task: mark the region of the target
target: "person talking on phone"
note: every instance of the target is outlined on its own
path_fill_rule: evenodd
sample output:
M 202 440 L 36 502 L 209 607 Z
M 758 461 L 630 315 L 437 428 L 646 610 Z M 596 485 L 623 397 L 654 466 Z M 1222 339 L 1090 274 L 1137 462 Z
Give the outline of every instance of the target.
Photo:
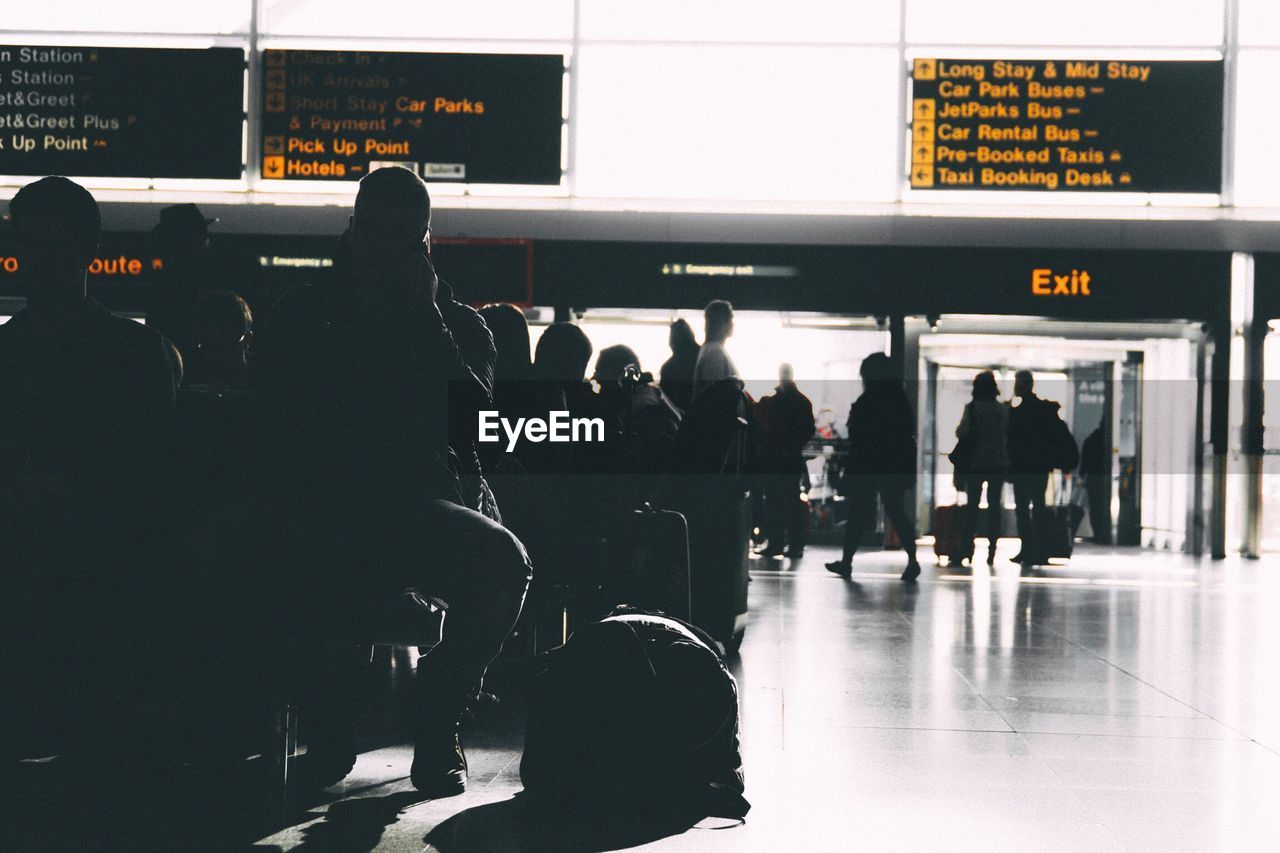
M 288 500 L 301 535 L 290 537 L 295 588 L 317 597 L 318 612 L 342 604 L 394 599 L 410 586 L 449 605 L 442 642 L 421 660 L 404 718 L 415 743 L 411 780 L 419 790 L 435 798 L 463 792 L 468 771 L 458 732 L 466 703 L 518 618 L 532 573 L 525 548 L 514 535 L 478 509 L 466 486 L 467 446 L 457 431 L 458 414 L 492 407 L 493 341 L 479 314 L 447 297 L 431 262 L 430 201 L 426 185 L 410 170 L 393 166 L 373 171 L 362 180 L 331 276 L 315 286 L 292 290 L 274 307 L 265 330 L 262 354 Z M 356 754 L 349 736 L 323 738 L 312 763 L 319 785 L 333 784 L 350 770 Z

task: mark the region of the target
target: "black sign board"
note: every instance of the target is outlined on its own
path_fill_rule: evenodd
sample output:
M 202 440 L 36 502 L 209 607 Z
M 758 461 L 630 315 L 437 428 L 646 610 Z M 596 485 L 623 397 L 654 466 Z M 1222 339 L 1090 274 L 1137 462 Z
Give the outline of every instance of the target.
M 392 164 L 410 167 L 428 181 L 555 185 L 560 184 L 564 63 L 563 55 L 457 54 L 301 50 L 266 50 L 263 93 L 262 178 L 269 180 L 358 180 L 374 168 Z
M 315 283 L 333 270 L 338 239 L 332 236 L 304 236 L 215 234 L 212 240 L 213 256 L 228 273 L 226 286 L 244 295 L 257 311 L 265 312 L 278 295 L 296 286 Z M 492 302 L 508 302 L 523 306 L 533 305 L 533 241 L 526 239 L 496 238 L 437 238 L 432 241 L 432 261 L 440 277 L 451 285 L 457 300 L 477 306 Z M 162 261 L 155 253 L 149 234 L 104 234 L 97 255 L 88 268 L 88 287 L 90 294 L 111 309 L 145 313 L 149 291 L 161 281 Z M 20 260 L 9 236 L 0 232 L 0 298 L 23 297 Z M 242 264 L 257 268 L 247 271 Z
M 968 247 L 962 248 L 668 243 L 662 244 L 582 241 L 538 241 L 535 291 L 538 304 L 583 307 L 691 308 L 720 297 L 743 309 L 809 311 L 872 315 L 980 314 L 1103 321 L 1218 320 L 1226 316 L 1230 286 L 1229 252 L 1041 249 Z
M 494 302 L 506 302 L 526 307 L 533 306 L 533 242 L 526 239 L 438 238 L 432 241 L 433 263 L 439 275 L 453 287 L 457 300 L 475 305 Z
M 432 239 L 432 262 L 439 276 L 451 286 L 456 300 L 477 306 L 492 302 L 508 302 L 524 306 L 532 306 L 533 262 L 533 242 L 527 239 L 507 238 L 456 238 L 441 237 Z M 314 283 L 337 265 L 338 238 L 272 235 L 218 235 L 221 247 L 257 258 L 270 292 L 280 292 L 301 284 Z
M 984 190 L 1213 193 L 1221 193 L 1224 70 L 1222 61 L 1130 61 L 1082 59 L 1031 60 L 990 60 L 929 58 L 913 60 L 910 187 L 933 190 Z
M 745 309 L 823 311 L 860 314 L 890 314 L 895 304 L 892 294 L 899 284 L 885 250 L 859 247 L 759 244 L 660 243 L 538 240 L 534 293 L 539 305 L 623 308 L 701 308 L 712 299 L 726 299 Z
M 178 49 L 32 46 L 0 45 L 0 174 L 105 177 L 239 179 L 243 169 L 244 52 L 238 48 Z
M 1043 249 L 921 248 L 900 251 L 896 264 L 897 294 L 903 314 L 981 314 L 1103 321 L 1195 320 L 1213 322 L 1225 317 L 1228 310 L 1231 274 L 1228 252 Z

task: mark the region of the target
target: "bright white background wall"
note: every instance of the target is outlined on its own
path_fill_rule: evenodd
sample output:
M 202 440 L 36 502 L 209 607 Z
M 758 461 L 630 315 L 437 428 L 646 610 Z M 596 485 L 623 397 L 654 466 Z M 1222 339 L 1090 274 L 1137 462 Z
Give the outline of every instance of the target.
M 1187 56 L 1220 53 L 1228 59 L 1227 204 L 1280 208 L 1280 172 L 1272 155 L 1280 138 L 1276 88 L 1280 83 L 1280 3 L 1275 0 L 810 0 L 652 0 L 637 4 L 604 0 L 387 0 L 361 7 L 344 0 L 138 0 L 127 3 L 86 3 L 81 0 L 0 0 L 0 40 L 56 43 L 209 44 L 310 44 L 372 49 L 562 51 L 572 56 L 568 170 L 561 197 L 620 210 L 639 199 L 680 211 L 714 203 L 750 202 L 783 209 L 881 206 L 903 200 L 906 58 L 955 48 L 999 57 L 1002 51 L 1085 49 L 1099 55 Z M 224 188 L 258 199 L 251 175 L 246 183 Z M 537 194 L 506 188 L 500 194 L 512 200 Z

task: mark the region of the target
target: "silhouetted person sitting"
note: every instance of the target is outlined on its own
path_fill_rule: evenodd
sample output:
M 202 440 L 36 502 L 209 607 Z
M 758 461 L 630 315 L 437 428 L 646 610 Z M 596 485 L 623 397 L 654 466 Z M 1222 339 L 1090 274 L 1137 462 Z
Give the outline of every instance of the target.
M 477 685 L 517 619 L 532 572 L 523 545 L 501 525 L 465 506 L 457 475 L 450 467 L 450 411 L 473 413 L 491 406 L 491 388 L 464 357 L 449 318 L 471 316 L 440 305 L 436 276 L 430 260 L 430 202 L 425 184 L 411 171 L 396 167 L 376 170 L 361 181 L 349 230 L 351 265 L 316 287 L 290 292 L 275 308 L 263 350 L 266 385 L 275 400 L 285 466 L 282 473 L 310 549 L 296 557 L 317 565 L 298 564 L 297 584 L 331 606 L 394 600 L 409 586 L 449 604 L 443 640 L 420 663 L 408 717 L 416 747 L 411 780 L 419 790 L 437 797 L 464 791 L 467 769 L 457 730 L 470 691 Z M 338 770 L 349 769 L 353 754 L 331 762 Z
M 557 322 L 547 327 L 539 339 L 535 350 L 534 373 L 537 382 L 540 416 L 545 417 L 548 411 L 567 410 L 573 417 L 606 418 L 606 431 L 617 431 L 618 423 L 610 418 L 606 409 L 586 378 L 586 372 L 595 348 L 580 327 L 573 323 Z M 569 443 L 556 446 L 543 442 L 537 449 L 539 470 L 597 474 L 607 469 L 607 452 L 601 444 Z M 533 452 L 533 447 L 527 447 L 526 452 Z
M 157 639 L 154 579 L 145 558 L 167 485 L 162 455 L 170 434 L 176 386 L 168 344 L 159 334 L 132 321 L 115 317 L 86 295 L 87 267 L 96 254 L 101 215 L 89 192 L 63 177 L 47 177 L 21 188 L 9 204 L 26 308 L 0 328 L 0 535 L 3 542 L 0 600 L 6 692 L 15 700 L 32 701 L 37 681 L 68 676 L 81 687 L 120 689 L 123 665 L 139 661 L 144 632 Z M 14 664 L 26 668 L 31 681 L 12 678 Z M 42 717 L 53 717 L 61 708 L 38 708 Z M 69 709 L 82 715 L 88 705 Z
M 539 338 L 535 351 L 534 370 L 537 382 L 539 416 L 545 418 L 550 411 L 568 411 L 574 418 L 601 418 L 605 421 L 606 443 L 523 443 L 522 456 L 537 475 L 537 485 L 544 505 L 540 522 L 543 527 L 543 545 L 596 532 L 610 514 L 598 498 L 601 490 L 607 487 L 602 475 L 613 470 L 612 451 L 617 442 L 619 423 L 611 417 L 585 376 L 594 348 L 581 328 L 574 324 L 562 322 L 549 325 Z
M 202 294 L 217 287 L 209 245 L 209 225 L 216 219 L 206 219 L 195 204 L 186 203 L 167 207 L 161 210 L 159 222 L 152 230 L 154 249 L 163 266 L 155 281 L 149 301 L 146 323 L 164 335 L 176 345 L 185 360 L 190 358 L 197 342 L 197 307 Z
M 263 309 L 264 280 L 261 267 L 256 257 L 211 243 L 209 226 L 218 220 L 205 217 L 196 204 L 184 203 L 162 208 L 158 222 L 151 230 L 153 250 L 163 265 L 150 288 L 146 324 L 154 327 L 174 343 L 187 359 L 196 343 L 198 305 L 202 295 L 214 290 L 230 289 L 246 301 L 253 311 Z
M 248 305 L 240 296 L 228 290 L 208 292 L 199 298 L 196 311 L 196 331 L 195 344 L 186 362 L 186 384 L 203 386 L 218 390 L 244 390 L 250 386 L 249 354 L 253 338 L 253 317 Z
M 615 469 L 628 476 L 628 489 L 619 489 L 627 509 L 651 497 L 660 476 L 670 470 L 682 416 L 665 394 L 652 380 L 651 374 L 643 373 L 638 355 L 629 347 L 620 344 L 604 348 L 597 357 L 594 378 L 600 389 L 599 397 L 611 421 L 616 424 L 620 439 L 619 448 L 615 455 Z
M 597 359 L 594 378 L 600 389 L 600 396 L 610 412 L 615 413 L 622 425 L 624 439 L 633 440 L 646 449 L 643 455 L 651 460 L 650 464 L 666 462 L 667 450 L 674 443 L 682 416 L 662 389 L 654 382 L 651 374 L 643 372 L 638 355 L 629 347 L 619 344 L 603 349 Z
M 696 360 L 693 391 L 695 397 L 706 388 L 725 379 L 740 378 L 737 369 L 725 348 L 725 343 L 734 331 L 733 307 L 728 301 L 714 300 L 704 308 L 705 340 Z
M 539 412 L 539 390 L 534 380 L 529 327 L 523 312 L 516 306 L 506 303 L 495 303 L 480 308 L 480 315 L 492 333 L 496 354 L 494 370 L 494 406 L 505 417 L 511 418 L 536 416 L 546 417 L 546 408 Z M 484 443 L 479 445 L 485 472 L 511 470 L 513 454 L 504 452 L 502 443 Z
M 592 344 L 580 327 L 573 323 L 559 322 L 548 326 L 540 337 L 535 351 L 534 374 L 538 381 L 544 385 L 542 393 L 553 395 L 561 395 L 565 406 L 571 411 L 593 410 L 598 409 L 594 392 L 584 378 L 594 350 Z
M 264 441 L 258 405 L 253 391 L 257 384 L 248 359 L 254 336 L 252 314 L 245 300 L 229 290 L 218 290 L 201 295 L 197 308 L 195 345 L 187 361 L 186 380 L 179 390 L 177 412 L 179 441 L 174 469 L 184 472 L 180 478 L 187 501 L 183 515 L 194 529 L 211 521 L 210 515 L 233 512 L 259 487 L 255 480 L 263 464 Z
M 533 379 L 533 369 L 529 328 L 523 312 L 517 306 L 507 303 L 495 303 L 484 306 L 479 312 L 492 334 L 496 352 L 496 359 L 494 367 L 495 393 L 495 402 L 501 405 L 500 390 L 506 388 L 508 383 L 528 382 Z
M 988 565 L 994 565 L 997 543 L 1000 536 L 1003 511 L 1003 487 L 1009 464 L 1007 437 L 1008 406 L 999 400 L 999 391 L 993 371 L 983 371 L 975 376 L 972 386 L 972 398 L 965 408 L 955 436 L 968 447 L 967 470 L 962 474 L 967 500 L 964 512 L 966 535 L 976 540 L 979 505 L 985 483 L 987 506 Z
M 842 559 L 827 564 L 828 570 L 847 578 L 851 573 L 851 564 L 864 529 L 873 522 L 877 494 L 907 554 L 908 564 L 902 576 L 902 581 L 913 582 L 921 574 L 917 558 L 915 525 L 905 509 L 905 494 L 914 482 L 916 459 L 916 422 L 896 366 L 890 358 L 881 353 L 874 353 L 863 360 L 860 370 L 864 391 L 851 407 L 847 424 L 850 448 L 842 485 L 849 506 Z
M 808 506 L 800 498 L 800 486 L 805 472 L 803 450 L 814 432 L 815 423 L 812 402 L 796 387 L 792 365 L 782 364 L 780 370 L 780 381 L 773 394 L 763 397 L 756 405 L 756 420 L 759 431 L 759 464 L 765 487 L 765 535 L 769 543 L 763 556 L 772 557 L 785 553 L 792 558 L 802 557 L 805 546 L 805 515 Z
M 659 377 L 660 386 L 669 399 L 683 412 L 687 410 L 692 401 L 695 370 L 701 348 L 697 342 L 690 324 L 686 320 L 678 319 L 671 323 L 669 333 L 669 344 L 672 355 L 661 367 Z
M 1034 379 L 1030 370 L 1019 370 L 1015 375 L 1014 395 L 1019 401 L 1008 413 L 1008 448 L 1010 463 L 1010 479 L 1014 488 L 1017 529 L 1021 542 L 1021 551 L 1012 560 L 1026 566 L 1044 562 L 1043 549 L 1038 541 L 1038 530 L 1045 522 L 1045 497 L 1049 473 L 1053 467 L 1052 441 L 1057 429 L 1059 404 L 1034 395 Z

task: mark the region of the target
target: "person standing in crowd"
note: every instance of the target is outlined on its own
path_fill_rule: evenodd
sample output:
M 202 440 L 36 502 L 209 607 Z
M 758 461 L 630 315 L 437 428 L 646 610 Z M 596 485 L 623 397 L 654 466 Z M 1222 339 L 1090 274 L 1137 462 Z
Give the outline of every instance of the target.
M 805 545 L 805 527 L 807 507 L 800 494 L 805 468 L 803 449 L 814 433 L 815 423 L 812 402 L 796 387 L 793 368 L 789 363 L 780 366 L 780 381 L 773 394 L 763 397 L 756 405 L 756 419 L 760 432 L 760 465 L 765 483 L 765 535 L 769 543 L 762 556 L 773 557 L 785 554 L 794 560 L 803 556 Z
M 26 307 L 0 327 L 0 526 L 4 552 L 0 594 L 0 669 L 14 699 L 30 704 L 40 717 L 81 713 L 89 698 L 70 699 L 72 708 L 39 699 L 41 686 L 62 678 L 75 690 L 125 690 L 123 678 L 133 662 L 152 659 L 142 651 L 162 642 L 160 624 L 168 614 L 156 602 L 162 567 L 150 563 L 170 481 L 166 465 L 177 386 L 169 343 L 153 330 L 111 314 L 86 294 L 87 270 L 97 251 L 101 228 L 100 209 L 88 190 L 63 177 L 46 177 L 22 187 L 9 203 L 14 245 Z
M 681 412 L 687 411 L 692 400 L 695 370 L 701 348 L 697 342 L 690 324 L 685 319 L 677 319 L 671 323 L 669 331 L 669 344 L 672 355 L 660 368 L 659 383 L 662 390 Z
M 976 541 L 979 506 L 984 484 L 986 488 L 987 511 L 988 565 L 993 565 L 1001 527 L 1003 485 L 1009 465 L 1007 441 L 1008 407 L 999 400 L 999 392 L 994 373 L 988 370 L 977 374 L 973 380 L 971 401 L 965 406 L 961 421 L 956 430 L 957 439 L 966 446 L 966 469 L 963 475 L 967 501 L 964 513 L 964 531 Z
M 1110 545 L 1112 538 L 1110 507 L 1111 485 L 1110 456 L 1106 441 L 1105 420 L 1087 436 L 1082 446 L 1079 469 L 1087 495 L 1090 523 L 1093 533 L 1092 541 L 1096 544 Z
M 825 564 L 828 570 L 843 577 L 850 577 L 852 559 L 859 545 L 862 533 L 873 521 L 877 494 L 883 505 L 884 511 L 897 532 L 909 560 L 901 578 L 906 582 L 914 582 L 922 572 L 917 558 L 915 525 L 905 508 L 906 493 L 914 483 L 917 450 L 915 417 L 904 389 L 898 367 L 889 357 L 881 353 L 874 353 L 863 360 L 860 370 L 864 391 L 851 407 L 847 424 L 850 449 L 841 488 L 849 502 L 849 516 L 846 528 L 842 559 Z
M 732 304 L 723 300 L 713 300 L 704 308 L 705 342 L 698 355 L 694 373 L 693 393 L 695 397 L 706 388 L 721 380 L 732 378 L 740 378 L 737 369 L 725 348 L 725 343 L 734 332 L 734 318 Z
M 1045 559 L 1038 541 L 1038 532 L 1045 521 L 1045 498 L 1049 472 L 1053 469 L 1052 442 L 1058 426 L 1060 403 L 1035 396 L 1033 374 L 1028 370 L 1019 370 L 1015 376 L 1014 395 L 1018 402 L 1009 412 L 1007 435 L 1011 479 L 1014 489 L 1017 528 L 1021 543 L 1021 552 L 1012 559 L 1024 566 L 1040 564 Z
M 415 743 L 411 782 L 429 796 L 451 796 L 465 790 L 467 768 L 458 729 L 469 697 L 519 616 L 532 571 L 522 542 L 495 521 L 465 505 L 457 473 L 450 468 L 450 412 L 475 412 L 492 407 L 491 375 L 464 355 L 458 336 L 475 337 L 479 330 L 455 329 L 454 324 L 479 320 L 441 303 L 443 298 L 430 256 L 430 201 L 425 183 L 410 170 L 394 166 L 374 171 L 361 180 L 349 229 L 349 264 L 318 286 L 294 290 L 276 305 L 263 344 L 265 382 L 282 437 L 280 482 L 301 532 L 288 541 L 308 543 L 312 553 L 293 556 L 303 566 L 294 576 L 302 597 L 336 608 L 350 603 L 396 600 L 408 586 L 443 599 L 449 606 L 442 642 L 420 661 L 406 717 Z M 349 739 L 335 738 L 325 762 L 339 779 L 355 760 Z

